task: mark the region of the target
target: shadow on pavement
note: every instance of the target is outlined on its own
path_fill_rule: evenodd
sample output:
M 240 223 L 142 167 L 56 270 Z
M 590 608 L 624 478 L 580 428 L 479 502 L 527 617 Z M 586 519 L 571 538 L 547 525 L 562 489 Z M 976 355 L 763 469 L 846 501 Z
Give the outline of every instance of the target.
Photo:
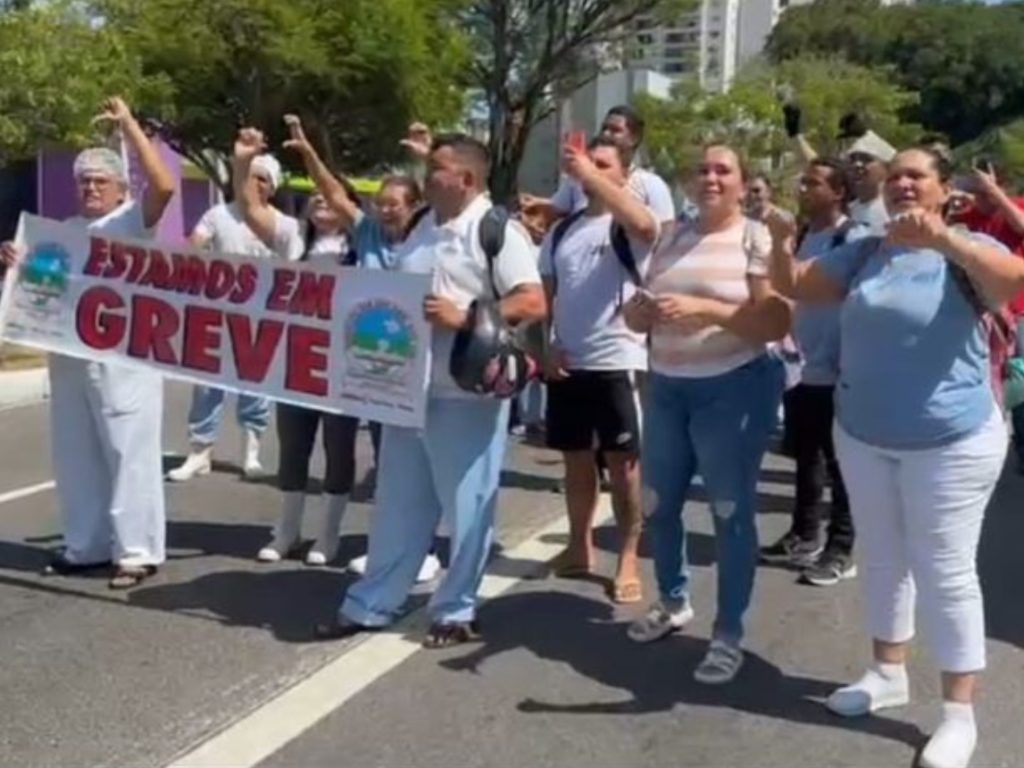
M 184 614 L 199 614 L 228 626 L 252 627 L 270 632 L 280 641 L 294 643 L 311 642 L 313 625 L 326 619 L 353 577 L 346 573 L 325 569 L 256 572 L 250 571 L 225 571 L 207 574 L 185 583 L 146 585 L 128 593 L 128 604 L 134 607 Z
M 466 655 L 445 659 L 440 665 L 454 671 L 476 672 L 488 659 L 507 651 L 526 649 L 543 659 L 569 665 L 576 673 L 605 686 L 623 690 L 624 696 L 606 701 L 559 701 L 530 697 L 516 704 L 518 711 L 531 714 L 634 715 L 669 711 L 680 705 L 720 707 L 788 721 L 863 732 L 916 747 L 926 738 L 915 725 L 878 717 L 844 721 L 830 714 L 820 703 L 839 683 L 787 675 L 760 656 L 748 653 L 738 679 L 732 685 L 720 687 L 702 686 L 689 677 L 706 650 L 707 641 L 689 636 L 679 636 L 641 648 L 627 638 L 624 624 L 614 622 L 610 605 L 565 592 L 528 592 L 497 599 L 485 606 L 480 617 L 486 633 L 486 644 Z

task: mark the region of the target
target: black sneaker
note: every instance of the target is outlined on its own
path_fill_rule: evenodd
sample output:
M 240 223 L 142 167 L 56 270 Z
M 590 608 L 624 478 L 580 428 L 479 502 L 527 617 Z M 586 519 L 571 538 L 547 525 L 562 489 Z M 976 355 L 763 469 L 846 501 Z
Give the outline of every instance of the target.
M 800 568 L 807 568 L 814 564 L 823 551 L 823 545 L 817 541 L 805 541 L 791 531 L 773 544 L 760 549 L 760 558 L 763 562 L 771 564 L 789 565 Z
M 801 576 L 802 581 L 808 584 L 822 587 L 833 586 L 842 581 L 853 579 L 857 574 L 857 568 L 850 554 L 832 551 L 825 551 L 815 563 L 804 571 Z

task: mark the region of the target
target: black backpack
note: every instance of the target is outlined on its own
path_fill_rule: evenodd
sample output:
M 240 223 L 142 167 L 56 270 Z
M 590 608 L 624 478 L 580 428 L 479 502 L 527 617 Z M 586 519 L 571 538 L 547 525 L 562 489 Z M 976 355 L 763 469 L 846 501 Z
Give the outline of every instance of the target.
M 617 259 L 631 281 L 638 287 L 642 286 L 643 281 L 624 226 L 613 221 L 610 230 L 610 243 Z M 551 256 L 552 280 L 556 293 L 558 283 L 556 263 L 557 250 L 572 226 L 586 214 L 586 210 L 580 210 L 562 219 L 552 232 L 551 239 Z
M 470 307 L 470 325 L 456 333 L 449 362 L 449 373 L 461 389 L 481 395 L 502 399 L 514 397 L 532 380 L 540 376 L 540 365 L 523 347 L 513 330 L 501 318 L 499 308 L 501 298 L 494 277 L 495 263 L 505 245 L 506 231 L 510 218 L 508 210 L 501 206 L 493 206 L 481 219 L 478 226 L 478 241 L 487 261 L 488 276 L 493 296 L 493 300 L 476 300 Z M 413 226 L 426 214 L 425 210 L 417 213 Z

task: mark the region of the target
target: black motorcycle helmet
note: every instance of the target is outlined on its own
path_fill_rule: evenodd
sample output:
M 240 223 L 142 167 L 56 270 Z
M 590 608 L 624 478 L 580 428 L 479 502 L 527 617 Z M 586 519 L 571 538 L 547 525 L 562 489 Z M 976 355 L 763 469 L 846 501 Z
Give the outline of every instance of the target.
M 450 360 L 449 370 L 456 383 L 461 389 L 477 394 L 503 399 L 514 397 L 522 391 L 532 379 L 539 378 L 540 367 L 532 356 L 516 345 L 512 332 L 501 318 L 498 304 L 493 301 L 477 300 L 470 306 L 467 326 L 456 334 Z

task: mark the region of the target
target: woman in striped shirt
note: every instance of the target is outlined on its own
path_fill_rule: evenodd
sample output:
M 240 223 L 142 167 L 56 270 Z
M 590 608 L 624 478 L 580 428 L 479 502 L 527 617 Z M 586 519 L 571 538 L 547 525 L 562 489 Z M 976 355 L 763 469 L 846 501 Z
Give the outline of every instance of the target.
M 726 146 L 707 147 L 698 172 L 698 219 L 666 233 L 653 255 L 645 287 L 626 307 L 626 321 L 636 330 L 650 333 L 651 352 L 641 457 L 645 499 L 660 599 L 628 632 L 636 642 L 650 642 L 679 629 L 692 619 L 682 509 L 698 467 L 713 511 L 718 563 L 718 607 L 712 642 L 694 677 L 699 682 L 718 685 L 733 680 L 742 663 L 742 620 L 752 592 L 757 556 L 755 517 L 756 485 L 761 462 L 774 426 L 783 387 L 782 363 L 768 354 L 767 343 L 783 338 L 790 327 L 790 306 L 772 291 L 767 274 L 771 241 L 765 226 L 744 217 L 742 210 L 746 177 L 737 153 Z

